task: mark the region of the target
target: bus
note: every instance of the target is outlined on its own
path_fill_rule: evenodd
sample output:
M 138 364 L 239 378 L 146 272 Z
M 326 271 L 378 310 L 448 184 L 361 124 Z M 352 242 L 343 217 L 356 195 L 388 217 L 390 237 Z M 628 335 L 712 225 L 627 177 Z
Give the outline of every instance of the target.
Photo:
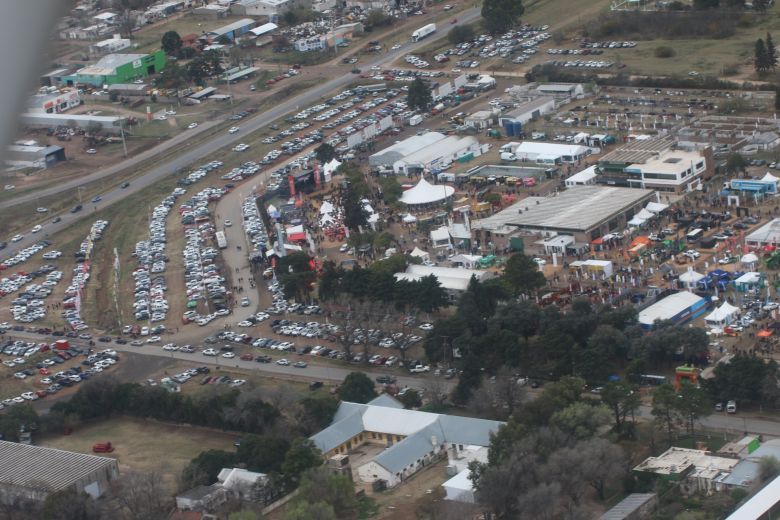
M 227 240 L 224 231 L 217 231 L 215 235 L 216 236 L 217 244 L 220 249 L 225 249 L 227 246 Z
M 665 376 L 648 374 L 643 374 L 639 376 L 639 381 L 640 385 L 645 386 L 659 386 L 667 383 L 668 381 Z
M 686 240 L 689 242 L 696 242 L 703 237 L 703 230 L 699 228 L 698 228 L 689 232 L 686 236 Z

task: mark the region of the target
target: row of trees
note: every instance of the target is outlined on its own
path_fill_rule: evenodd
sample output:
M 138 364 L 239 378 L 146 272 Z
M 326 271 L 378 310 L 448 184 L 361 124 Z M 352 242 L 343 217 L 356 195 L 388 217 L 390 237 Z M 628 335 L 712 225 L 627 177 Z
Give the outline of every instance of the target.
M 777 51 L 774 43 L 771 34 L 767 32 L 766 41 L 760 38 L 755 42 L 754 59 L 754 64 L 755 70 L 759 73 L 764 73 L 771 70 L 774 71 L 777 65 L 778 61 Z
M 394 274 L 406 270 L 406 259 L 404 255 L 398 254 L 376 262 L 365 268 L 357 266 L 350 270 L 346 270 L 330 261 L 324 262 L 319 289 L 320 299 L 324 301 L 336 301 L 340 295 L 348 295 L 355 303 L 370 300 L 382 301 L 393 305 L 398 310 L 413 310 L 430 313 L 448 305 L 449 300 L 446 293 L 436 277 L 432 275 L 423 278 L 418 281 L 396 280 Z
M 134 383 L 119 383 L 107 378 L 99 378 L 80 386 L 70 400 L 57 402 L 51 409 L 51 414 L 67 419 L 74 416 L 81 420 L 107 417 L 117 413 L 139 417 L 260 434 L 270 428 L 281 416 L 279 409 L 265 401 L 258 394 L 232 389 L 196 396 L 173 393 L 160 386 L 145 386 Z
M 541 379 L 555 379 L 572 375 L 581 377 L 594 386 L 605 383 L 612 374 L 625 371 L 631 378 L 655 369 L 667 370 L 677 363 L 701 364 L 707 351 L 707 336 L 701 329 L 676 327 L 671 323 L 657 323 L 652 334 L 647 334 L 636 324 L 636 311 L 631 305 L 617 309 L 595 306 L 586 299 L 576 299 L 564 315 L 556 305 L 540 308 L 530 300 L 510 298 L 517 293 L 522 295 L 535 284 L 532 271 L 526 269 L 514 274 L 508 267 L 504 278 L 481 283 L 473 280 L 461 298 L 454 314 L 437 322 L 425 342 L 426 354 L 432 362 L 454 362 L 463 369 L 453 397 L 460 403 L 468 402 L 473 390 L 478 388 L 484 372 L 494 375 L 500 367 L 507 366 L 520 375 Z M 522 258 L 516 263 L 526 263 Z
M 582 391 L 584 381 L 577 378 L 562 378 L 559 382 L 550 384 L 538 398 L 523 405 L 498 432 L 491 440 L 488 463 L 472 463 L 470 477 L 475 486 L 477 498 L 480 504 L 498 517 L 513 518 L 552 518 L 563 513 L 572 518 L 587 517 L 583 502 L 589 490 L 593 490 L 599 499 L 604 500 L 606 486 L 611 481 L 619 481 L 627 472 L 627 458 L 620 447 L 599 436 L 599 432 L 610 422 L 610 411 L 596 400 L 583 398 Z

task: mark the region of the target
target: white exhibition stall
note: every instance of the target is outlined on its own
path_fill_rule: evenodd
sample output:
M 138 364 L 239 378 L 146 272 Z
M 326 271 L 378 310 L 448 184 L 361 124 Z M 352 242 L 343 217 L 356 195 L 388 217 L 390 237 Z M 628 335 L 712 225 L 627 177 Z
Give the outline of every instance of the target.
M 758 256 L 753 253 L 747 253 L 741 257 L 740 261 L 742 268 L 753 271 L 757 267 L 759 260 Z
M 729 325 L 734 322 L 740 313 L 740 308 L 731 305 L 727 302 L 725 302 L 706 317 L 705 318 L 705 323 L 710 327 L 722 328 Z
M 685 285 L 689 289 L 695 288 L 697 283 L 701 280 L 705 278 L 705 275 L 700 273 L 696 272 L 689 268 L 689 270 L 683 273 L 679 277 L 679 281 Z

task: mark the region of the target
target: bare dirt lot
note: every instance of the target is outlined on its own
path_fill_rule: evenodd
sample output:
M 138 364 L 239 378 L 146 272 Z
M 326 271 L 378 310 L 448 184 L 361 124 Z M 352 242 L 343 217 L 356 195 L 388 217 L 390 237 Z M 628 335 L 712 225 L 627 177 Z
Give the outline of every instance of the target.
M 175 493 L 176 479 L 189 461 L 203 451 L 211 449 L 233 450 L 234 435 L 204 428 L 176 425 L 126 417 L 119 417 L 81 425 L 76 428 L 70 436 L 48 436 L 40 438 L 38 442 L 43 446 L 90 454 L 93 444 L 101 442 L 111 442 L 115 447 L 115 452 L 106 455 L 119 461 L 120 471 L 159 471 L 169 491 Z

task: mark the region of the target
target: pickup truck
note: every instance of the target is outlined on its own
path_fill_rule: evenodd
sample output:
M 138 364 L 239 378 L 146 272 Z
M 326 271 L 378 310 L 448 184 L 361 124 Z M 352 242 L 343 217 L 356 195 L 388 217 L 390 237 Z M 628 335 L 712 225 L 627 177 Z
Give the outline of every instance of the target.
M 424 365 L 417 365 L 409 369 L 410 373 L 422 373 L 429 372 L 430 370 L 430 366 Z

